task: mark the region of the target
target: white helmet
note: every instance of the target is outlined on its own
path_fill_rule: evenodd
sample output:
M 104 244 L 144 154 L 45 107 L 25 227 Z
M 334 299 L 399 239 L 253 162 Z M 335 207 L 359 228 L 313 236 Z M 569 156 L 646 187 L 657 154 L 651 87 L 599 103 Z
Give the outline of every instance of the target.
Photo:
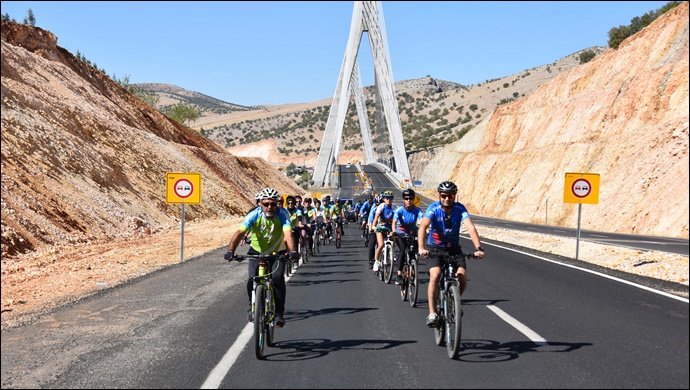
M 257 198 L 262 199 L 260 200 L 267 199 L 272 199 L 277 200 L 280 198 L 279 194 L 275 189 L 271 188 L 265 188 L 257 194 Z

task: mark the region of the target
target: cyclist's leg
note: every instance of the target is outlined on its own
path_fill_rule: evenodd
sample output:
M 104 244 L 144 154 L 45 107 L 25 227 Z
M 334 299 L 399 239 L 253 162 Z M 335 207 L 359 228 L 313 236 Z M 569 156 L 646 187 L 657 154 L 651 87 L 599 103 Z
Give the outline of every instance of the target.
M 271 268 L 273 272 L 271 276 L 275 293 L 276 305 L 276 313 L 283 315 L 285 307 L 286 291 L 286 285 L 284 277 L 285 267 L 285 261 L 279 260 L 273 260 L 273 263 L 271 264 Z
M 371 269 L 374 263 L 375 259 L 375 254 L 377 245 L 377 241 L 375 237 L 375 232 L 371 230 L 369 230 L 370 239 L 369 242 L 369 248 L 368 246 L 369 252 L 369 268 Z
M 377 249 L 376 247 L 375 258 L 376 261 L 380 261 L 380 257 L 383 250 L 383 248 L 385 244 L 384 232 L 376 231 Z
M 435 313 L 435 304 L 438 297 L 439 291 L 439 283 L 441 271 L 441 263 L 439 257 L 430 257 L 426 259 L 428 270 L 429 277 L 428 292 L 428 301 L 429 311 L 430 315 Z
M 467 281 L 466 268 L 461 267 L 457 269 L 459 270 L 457 271 L 461 274 L 458 278 L 458 279 L 460 286 L 460 295 L 462 295 L 464 291 L 467 286 Z
M 407 249 L 406 241 L 405 237 L 401 236 L 398 236 L 395 240 L 399 249 L 397 259 L 397 275 L 401 275 L 405 260 L 405 252 Z

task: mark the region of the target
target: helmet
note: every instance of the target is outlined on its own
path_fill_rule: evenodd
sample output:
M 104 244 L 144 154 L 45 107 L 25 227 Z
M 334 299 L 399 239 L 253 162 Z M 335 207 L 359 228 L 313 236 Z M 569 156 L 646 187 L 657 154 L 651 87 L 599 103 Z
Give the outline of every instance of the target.
M 278 193 L 275 189 L 271 188 L 265 188 L 257 194 L 257 198 L 262 199 L 260 200 L 267 199 L 271 199 L 278 200 L 280 197 Z
M 393 192 L 389 190 L 387 190 L 383 192 L 382 197 L 389 197 L 393 198 L 394 196 Z
M 456 194 L 458 189 L 457 188 L 457 187 L 453 182 L 449 181 L 445 181 L 439 184 L 437 189 L 439 193 L 451 193 Z
M 411 189 L 408 188 L 408 189 L 403 190 L 402 195 L 403 198 L 408 197 L 414 197 L 415 195 L 415 191 Z
M 296 202 L 296 197 L 292 195 L 288 195 L 285 200 L 286 204 L 287 203 L 291 201 L 294 203 Z
M 377 204 L 378 204 L 382 202 L 382 197 L 381 195 L 377 195 L 374 200 L 376 205 Z
M 312 199 L 308 197 L 304 199 L 305 204 L 306 203 L 310 203 L 312 200 Z
M 294 197 L 296 202 L 301 201 L 302 201 L 302 197 L 299 195 L 295 195 Z

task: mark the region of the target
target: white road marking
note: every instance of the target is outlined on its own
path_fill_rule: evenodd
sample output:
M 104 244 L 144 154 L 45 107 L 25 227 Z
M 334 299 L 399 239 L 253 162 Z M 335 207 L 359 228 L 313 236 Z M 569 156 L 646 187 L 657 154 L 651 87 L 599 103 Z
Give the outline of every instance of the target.
M 218 389 L 228 372 L 235 363 L 241 352 L 253 336 L 253 323 L 248 323 L 242 331 L 234 343 L 224 355 L 220 361 L 212 370 L 200 388 L 203 389 Z M 285 278 L 286 284 L 294 273 L 293 274 Z
M 486 306 L 502 319 L 522 333 L 530 339 L 531 341 L 540 346 L 548 345 L 548 341 L 535 332 L 525 325 L 496 306 L 492 305 L 488 305 Z

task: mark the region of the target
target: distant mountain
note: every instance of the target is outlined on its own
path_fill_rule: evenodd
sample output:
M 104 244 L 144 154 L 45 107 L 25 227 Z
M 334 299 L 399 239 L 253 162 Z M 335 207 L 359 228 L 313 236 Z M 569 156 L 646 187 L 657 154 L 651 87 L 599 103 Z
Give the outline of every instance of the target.
M 139 83 L 135 84 L 144 91 L 157 94 L 160 98 L 156 108 L 164 112 L 168 107 L 183 103 L 195 106 L 200 112 L 201 116 L 216 115 L 225 114 L 236 111 L 246 111 L 260 109 L 260 106 L 245 106 L 226 102 L 195 91 L 190 91 L 174 85 L 159 83 Z

